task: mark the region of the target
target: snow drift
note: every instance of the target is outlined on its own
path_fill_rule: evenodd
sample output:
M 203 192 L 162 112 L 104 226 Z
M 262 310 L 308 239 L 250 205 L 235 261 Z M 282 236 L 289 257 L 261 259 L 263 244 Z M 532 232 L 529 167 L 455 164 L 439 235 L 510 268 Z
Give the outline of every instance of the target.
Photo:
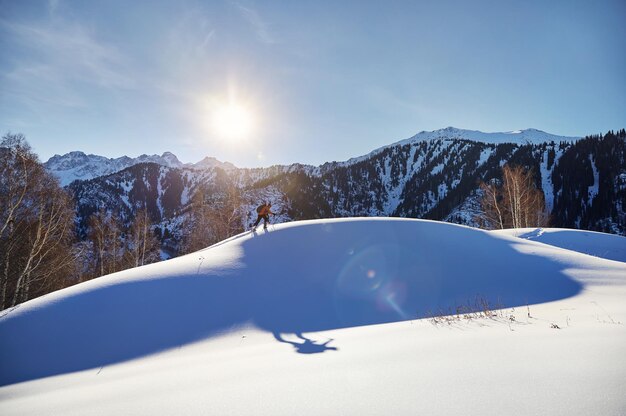
M 626 238 L 616 235 L 583 230 L 552 228 L 548 229 L 540 228 L 524 228 L 520 229 L 513 229 L 492 231 L 497 233 L 535 241 L 597 257 L 622 262 L 626 262 Z
M 544 245 L 456 225 L 420 220 L 390 219 L 339 219 L 301 222 L 277 225 L 267 233 L 243 234 L 204 250 L 172 260 L 110 275 L 66 289 L 26 303 L 4 313 L 0 320 L 0 353 L 2 357 L 0 381 L 3 385 L 121 362 L 207 338 L 246 324 L 252 324 L 282 340 L 282 334 L 294 334 L 406 320 L 452 310 L 479 297 L 498 307 L 543 303 L 576 295 L 582 288 L 581 282 L 573 279 L 565 272 L 575 264 L 566 254 L 560 257 L 548 256 Z
M 103 277 L 37 299 L 0 313 L 0 409 L 1 415 L 216 414 L 294 415 L 303 414 L 413 415 L 417 414 L 544 415 L 623 415 L 626 404 L 622 386 L 626 375 L 626 263 L 615 261 L 622 254 L 626 239 L 595 233 L 544 229 L 489 232 L 432 221 L 392 219 L 343 219 L 311 221 L 278 225 L 267 233 L 243 234 L 191 255 Z M 503 309 L 488 313 L 412 319 L 455 309 L 478 296 Z

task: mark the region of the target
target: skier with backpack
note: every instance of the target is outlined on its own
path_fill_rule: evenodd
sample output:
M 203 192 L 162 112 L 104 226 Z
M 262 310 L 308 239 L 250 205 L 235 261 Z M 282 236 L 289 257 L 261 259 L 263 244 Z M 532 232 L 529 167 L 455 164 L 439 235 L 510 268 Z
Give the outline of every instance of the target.
M 252 231 L 255 231 L 257 226 L 263 218 L 264 221 L 264 230 L 266 230 L 269 222 L 269 215 L 277 215 L 271 211 L 271 203 L 265 201 L 265 203 L 257 207 L 256 211 L 258 216 L 256 220 L 252 226 Z

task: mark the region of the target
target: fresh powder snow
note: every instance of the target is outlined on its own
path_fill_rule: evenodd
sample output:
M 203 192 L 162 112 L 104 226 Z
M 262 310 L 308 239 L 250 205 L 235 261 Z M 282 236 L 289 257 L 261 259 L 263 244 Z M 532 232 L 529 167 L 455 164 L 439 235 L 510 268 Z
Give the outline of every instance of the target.
M 553 246 L 575 251 L 589 255 L 621 262 L 626 262 L 626 238 L 616 235 L 583 230 L 552 228 L 521 228 L 519 229 L 512 229 L 492 231 L 495 233 L 504 234 L 547 244 Z
M 436 221 L 382 218 L 355 218 L 296 222 L 269 226 L 268 232 L 245 233 L 189 255 L 109 275 L 55 292 L 0 313 L 0 411 L 2 415 L 198 414 L 235 415 L 352 414 L 359 415 L 473 414 L 490 415 L 623 415 L 626 405 L 623 383 L 626 378 L 626 264 L 623 257 L 624 237 L 548 229 L 490 232 Z

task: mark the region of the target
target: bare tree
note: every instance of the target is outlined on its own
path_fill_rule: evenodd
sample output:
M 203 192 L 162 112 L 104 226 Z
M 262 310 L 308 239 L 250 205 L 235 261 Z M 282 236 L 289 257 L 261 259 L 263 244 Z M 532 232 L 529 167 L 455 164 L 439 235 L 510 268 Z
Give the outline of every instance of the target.
M 122 238 L 121 227 L 119 222 L 114 215 L 109 215 L 103 208 L 89 217 L 87 237 L 91 244 L 93 254 L 92 259 L 92 273 L 93 277 L 102 276 L 106 274 L 113 273 L 122 269 L 122 264 L 121 260 L 123 252 L 122 247 Z
M 9 133 L 3 137 L 0 146 L 1 157 L 0 162 L 0 189 L 1 193 L 0 204 L 0 214 L 2 219 L 0 231 L 0 236 L 4 236 L 8 228 L 13 226 L 16 219 L 18 208 L 23 207 L 24 200 L 29 190 L 32 186 L 37 160 L 30 147 L 22 134 L 13 134 Z
M 501 198 L 500 190 L 493 181 L 490 183 L 481 183 L 480 188 L 482 195 L 481 201 L 482 217 L 478 220 L 488 228 L 504 229 L 504 218 L 502 196 Z
M 482 183 L 480 187 L 482 193 L 481 206 L 483 211 L 481 221 L 486 228 L 496 228 L 500 229 L 509 228 L 540 227 L 549 225 L 549 216 L 546 211 L 543 192 L 536 187 L 533 172 L 520 166 L 505 165 L 502 169 L 502 181 L 498 184 L 495 180 L 488 184 Z
M 193 196 L 189 208 L 186 213 L 186 218 L 184 226 L 184 238 L 182 251 L 185 253 L 193 252 L 211 245 L 214 241 L 209 232 L 210 214 L 210 209 L 205 199 L 205 192 L 199 189 Z
M 185 228 L 186 237 L 183 252 L 191 252 L 199 250 L 243 231 L 243 223 L 245 216 L 243 209 L 241 194 L 235 186 L 229 185 L 220 191 L 211 193 L 204 190 L 197 191 L 194 195 L 188 212 Z
M 125 246 L 124 263 L 126 267 L 136 267 L 155 262 L 159 260 L 159 241 L 154 234 L 151 223 L 148 211 L 145 206 L 137 211 L 135 218 L 128 232 L 125 241 Z
M 14 305 L 67 284 L 68 276 L 75 265 L 75 259 L 71 250 L 74 213 L 70 197 L 59 185 L 56 179 L 46 171 L 30 148 L 23 135 L 19 134 L 15 135 L 9 133 L 3 137 L 0 147 L 0 270 L 2 270 L 0 299 L 2 308 Z
M 215 241 L 221 241 L 243 231 L 243 219 L 245 215 L 242 206 L 242 197 L 238 188 L 234 186 L 228 186 L 220 196 L 213 202 L 209 211 L 209 227 Z

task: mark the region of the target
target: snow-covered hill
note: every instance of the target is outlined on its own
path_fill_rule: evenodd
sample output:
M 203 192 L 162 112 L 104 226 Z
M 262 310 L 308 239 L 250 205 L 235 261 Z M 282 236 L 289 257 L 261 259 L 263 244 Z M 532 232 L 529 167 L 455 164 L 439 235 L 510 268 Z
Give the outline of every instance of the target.
M 624 237 L 589 231 L 569 229 L 547 228 L 522 228 L 520 229 L 494 230 L 492 232 L 535 241 L 597 257 L 626 263 L 626 240 Z
M 54 414 L 73 415 L 110 414 L 244 414 L 267 415 L 318 414 L 398 415 L 437 414 L 526 415 L 530 414 L 621 415 L 626 407 L 622 381 L 626 378 L 626 301 L 626 263 L 595 257 L 518 237 L 433 221 L 379 218 L 304 221 L 277 225 L 265 233 L 240 235 L 201 251 L 163 262 L 110 275 L 50 294 L 1 313 L 0 324 L 0 412 L 4 415 Z M 446 311 L 469 314 L 431 318 Z

